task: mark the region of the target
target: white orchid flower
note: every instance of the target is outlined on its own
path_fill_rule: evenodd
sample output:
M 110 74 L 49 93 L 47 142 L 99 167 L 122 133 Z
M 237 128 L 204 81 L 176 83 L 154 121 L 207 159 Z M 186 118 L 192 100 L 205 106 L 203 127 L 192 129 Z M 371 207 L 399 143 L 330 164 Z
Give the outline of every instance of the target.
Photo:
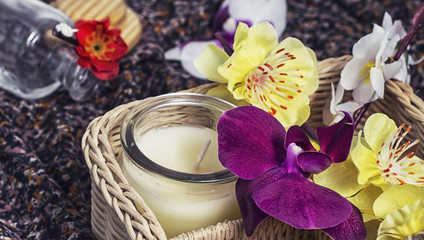
M 287 6 L 286 0 L 225 0 L 222 4 L 214 19 L 214 32 L 220 32 L 229 45 L 232 46 L 234 37 L 235 31 L 239 22 L 243 22 L 250 26 L 256 23 L 267 21 L 273 25 L 277 32 L 278 36 L 280 36 L 286 28 Z M 207 79 L 193 66 L 193 60 L 198 57 L 210 43 L 222 48 L 222 46 L 217 39 L 210 39 L 212 40 L 200 41 L 190 41 L 168 50 L 165 54 L 165 59 L 170 60 L 181 61 L 182 67 L 192 75 L 198 78 Z
M 346 90 L 353 90 L 353 101 L 361 105 L 373 101 L 384 96 L 384 82 L 393 78 L 405 82 L 409 82 L 410 77 L 408 71 L 408 65 L 404 55 L 399 60 L 392 63 L 386 63 L 387 60 L 394 55 L 398 42 L 407 34 L 402 26 L 400 21 L 393 22 L 391 16 L 387 13 L 385 13 L 382 26 L 374 24 L 373 32 L 361 38 L 353 47 L 353 57 L 346 65 L 341 74 L 340 85 Z

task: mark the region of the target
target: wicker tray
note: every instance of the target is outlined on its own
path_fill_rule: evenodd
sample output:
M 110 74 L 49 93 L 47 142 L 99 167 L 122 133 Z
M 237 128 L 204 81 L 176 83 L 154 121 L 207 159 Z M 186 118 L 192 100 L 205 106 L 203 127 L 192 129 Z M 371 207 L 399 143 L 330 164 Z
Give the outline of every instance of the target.
M 122 173 L 119 162 L 121 158 L 122 151 L 120 139 L 120 126 L 127 113 L 135 106 L 145 100 L 139 100 L 122 105 L 93 120 L 89 125 L 82 139 L 82 146 L 86 162 L 90 171 L 92 181 L 91 204 L 91 221 L 93 234 L 99 239 L 166 239 L 163 229 L 152 212 L 143 199 L 128 183 Z M 413 94 L 411 87 L 397 81 L 389 81 L 386 86 L 385 98 L 372 104 L 367 115 L 373 112 L 384 112 L 399 124 L 403 122 L 414 127 L 409 137 L 422 139 L 424 134 L 424 102 Z M 331 83 L 338 83 L 341 69 L 352 56 L 342 56 L 344 57 L 327 59 L 318 63 L 320 79 L 320 85 L 318 89 L 311 97 L 311 116 L 308 122 L 313 127 L 323 126 L 323 110 L 331 93 Z M 292 240 L 311 239 L 330 239 L 319 230 L 303 230 L 297 229 L 272 218 L 268 218 L 264 223 L 260 225 L 252 238 L 264 240 L 275 239 L 288 239 Z M 172 239 L 246 239 L 241 219 L 232 221 L 228 221 L 180 235 Z M 206 84 L 186 91 L 188 92 L 203 93 L 217 84 Z M 418 155 L 423 158 L 423 145 Z M 137 210 L 136 206 L 142 206 L 143 212 Z

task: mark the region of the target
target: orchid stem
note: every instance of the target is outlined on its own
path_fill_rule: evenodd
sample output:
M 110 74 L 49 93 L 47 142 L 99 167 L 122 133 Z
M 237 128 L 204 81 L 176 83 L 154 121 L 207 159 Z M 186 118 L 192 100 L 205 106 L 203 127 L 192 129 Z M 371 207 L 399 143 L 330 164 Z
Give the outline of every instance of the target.
M 398 49 L 393 57 L 389 59 L 391 61 L 389 62 L 394 62 L 398 60 L 406 49 L 412 42 L 417 34 L 419 29 L 420 29 L 424 21 L 424 3 L 420 5 L 419 5 L 414 15 L 413 20 L 413 24 L 412 28 L 408 31 L 407 35 L 402 39 L 400 47 Z
M 215 33 L 215 35 L 217 39 L 221 44 L 225 52 L 230 56 L 232 55 L 234 51 L 233 49 L 228 43 L 225 39 L 220 32 Z
M 355 116 L 354 125 L 355 130 L 356 128 L 360 122 L 363 117 L 365 113 L 368 109 L 372 102 L 369 102 L 365 104 L 360 108 L 360 111 L 356 117 Z

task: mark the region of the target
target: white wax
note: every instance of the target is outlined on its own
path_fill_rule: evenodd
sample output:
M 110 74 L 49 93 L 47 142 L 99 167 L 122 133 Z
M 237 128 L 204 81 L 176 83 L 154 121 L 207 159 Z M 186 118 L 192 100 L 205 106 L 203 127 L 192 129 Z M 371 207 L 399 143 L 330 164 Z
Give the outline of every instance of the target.
M 223 184 L 211 183 L 189 183 L 172 180 L 156 174 L 147 173 L 139 168 L 127 155 L 123 153 L 122 169 L 129 183 L 143 198 L 149 207 L 154 213 L 169 238 L 187 232 L 228 220 L 232 220 L 241 218 L 235 194 L 235 181 Z M 217 133 L 211 129 L 183 126 L 185 127 L 172 127 L 153 130 L 136 140 L 137 145 L 145 155 L 157 163 L 168 168 L 184 172 L 195 173 L 199 172 L 203 173 L 214 172 L 224 169 L 218 160 L 217 151 Z M 200 153 L 207 139 L 211 139 L 211 143 L 198 171 L 194 168 L 199 153 Z
M 167 168 L 178 171 L 188 173 L 207 173 L 216 172 L 224 169 L 218 159 L 217 132 L 212 129 L 188 126 L 172 126 L 174 127 L 160 128 L 151 130 L 140 137 L 136 139 L 137 147 L 151 160 Z M 207 141 L 210 140 L 210 144 L 198 168 L 196 168 L 196 164 L 198 157 Z

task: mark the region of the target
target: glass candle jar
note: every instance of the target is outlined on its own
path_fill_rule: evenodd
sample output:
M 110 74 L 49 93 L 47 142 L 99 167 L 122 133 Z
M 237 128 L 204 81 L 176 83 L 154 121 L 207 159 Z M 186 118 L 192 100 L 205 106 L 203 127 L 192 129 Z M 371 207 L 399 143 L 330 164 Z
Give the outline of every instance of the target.
M 208 96 L 191 93 L 171 93 L 148 99 L 132 109 L 125 119 L 121 128 L 121 139 L 124 152 L 122 162 L 122 170 L 130 185 L 136 189 L 153 211 L 168 237 L 170 237 L 221 222 L 241 218 L 235 195 L 235 184 L 237 177 L 221 165 L 218 159 L 216 124 L 221 114 L 226 110 L 232 109 L 234 105 L 222 100 Z

